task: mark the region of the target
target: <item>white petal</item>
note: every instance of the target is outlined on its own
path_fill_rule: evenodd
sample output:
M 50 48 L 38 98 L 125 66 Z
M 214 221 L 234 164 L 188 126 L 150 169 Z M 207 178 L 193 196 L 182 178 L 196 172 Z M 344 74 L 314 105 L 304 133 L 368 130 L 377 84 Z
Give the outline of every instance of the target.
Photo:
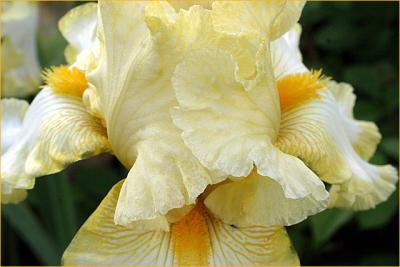
M 85 109 L 79 98 L 71 96 L 61 95 L 54 94 L 50 88 L 44 88 L 36 97 L 26 112 L 21 129 L 15 141 L 5 154 L 2 157 L 2 168 L 1 170 L 2 182 L 13 188 L 29 189 L 33 187 L 35 177 L 58 172 L 74 161 L 89 157 L 108 150 L 108 144 L 104 129 L 98 120 L 88 114 Z
M 6 97 L 22 97 L 33 94 L 39 90 L 38 86 L 40 81 L 40 66 L 37 54 L 36 38 L 38 19 L 38 11 L 36 3 L 18 2 L 1 2 L 3 10 L 1 18 L 2 28 L 2 39 L 8 39 L 13 47 L 21 56 L 22 64 L 14 68 L 7 68 L 6 65 L 14 60 L 12 54 L 2 53 L 2 95 Z
M 303 63 L 300 51 L 298 46 L 301 29 L 299 24 L 296 24 L 291 30 L 275 41 L 271 42 L 271 58 L 274 71 L 274 75 L 277 80 L 291 74 L 304 72 L 308 71 L 308 70 Z
M 356 97 L 353 92 L 353 88 L 350 84 L 344 83 L 337 83 L 333 81 L 328 84 L 329 91 L 331 91 L 337 103 L 344 125 L 346 133 L 356 151 L 362 159 L 368 160 L 372 157 L 376 150 L 376 148 L 381 139 L 381 135 L 375 123 L 366 121 L 362 121 L 354 119 L 353 114 L 353 110 L 355 103 Z
M 97 25 L 97 3 L 87 3 L 78 6 L 72 9 L 65 15 L 59 20 L 59 28 L 61 33 L 74 48 L 79 52 L 90 48 L 94 44 Z
M 342 184 L 332 185 L 330 192 L 329 206 L 331 207 L 350 208 L 356 210 L 364 210 L 373 208 L 378 204 L 387 200 L 390 195 L 395 191 L 398 178 L 398 174 L 396 169 L 390 165 L 380 166 L 372 165 L 353 155 L 353 161 L 349 163 L 352 165 L 352 176 L 349 181 Z
M 12 99 L 2 99 L 1 102 L 2 113 L 1 136 L 1 143 L 2 155 L 7 152 L 8 148 L 15 142 L 18 135 L 21 129 L 23 119 L 26 111 L 29 106 L 28 102 L 24 100 Z

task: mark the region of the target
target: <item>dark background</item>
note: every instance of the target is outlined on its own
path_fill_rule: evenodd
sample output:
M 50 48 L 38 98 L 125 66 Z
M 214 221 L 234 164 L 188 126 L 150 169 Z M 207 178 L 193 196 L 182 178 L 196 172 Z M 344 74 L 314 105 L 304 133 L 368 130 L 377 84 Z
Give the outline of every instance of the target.
M 301 43 L 301 49 L 305 63 L 310 68 L 318 69 L 322 68 L 325 75 L 333 77 L 337 81 L 346 81 L 354 86 L 357 99 L 355 110 L 355 118 L 376 121 L 384 137 L 372 162 L 378 164 L 388 163 L 398 166 L 398 72 L 399 47 L 398 13 L 399 7 L 397 2 L 309 2 L 305 8 L 300 22 L 303 28 Z M 108 191 L 117 181 L 125 176 L 127 172 L 112 156 L 102 155 L 95 158 L 76 163 L 63 172 L 43 178 L 39 178 L 34 189 L 30 191 L 28 199 L 19 205 L 2 205 L 2 265 L 59 265 L 62 253 L 80 226 L 94 210 Z M 322 212 L 297 225 L 287 228 L 303 265 L 399 265 L 399 233 L 398 190 L 388 201 L 371 210 L 362 212 L 334 209 Z M 40 3 L 41 20 L 38 35 L 39 53 L 42 67 L 65 63 L 63 53 L 66 43 L 56 29 L 58 18 L 79 2 L 56 3 Z

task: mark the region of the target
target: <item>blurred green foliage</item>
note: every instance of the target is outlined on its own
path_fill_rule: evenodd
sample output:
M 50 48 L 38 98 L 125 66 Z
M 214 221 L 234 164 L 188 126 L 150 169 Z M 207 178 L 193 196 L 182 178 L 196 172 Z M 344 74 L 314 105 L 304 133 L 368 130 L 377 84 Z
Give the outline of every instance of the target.
M 360 119 L 373 120 L 378 124 L 383 136 L 383 140 L 372 160 L 376 165 L 389 163 L 398 166 L 398 34 L 398 2 L 311 2 L 306 5 L 300 22 L 303 28 L 301 43 L 304 61 L 309 68 L 323 69 L 325 74 L 332 77 L 337 81 L 346 81 L 354 86 L 357 97 L 355 116 Z M 7 205 L 2 207 L 2 265 L 59 265 L 62 253 L 80 226 L 95 209 L 111 187 L 120 179 L 126 176 L 127 171 L 111 156 L 103 155 L 92 159 L 76 163 L 63 172 L 38 179 L 34 190 L 30 190 L 28 200 L 18 205 Z M 398 209 L 398 190 L 388 201 L 369 211 L 355 212 L 347 210 L 333 209 L 322 212 L 297 225 L 287 228 L 303 265 L 398 265 L 399 238 Z M 43 27 L 38 34 L 39 50 L 42 68 L 65 63 L 63 53 L 66 42 L 56 30 L 56 21 L 65 11 L 78 3 L 66 2 L 40 4 L 47 14 L 58 13 L 52 24 Z

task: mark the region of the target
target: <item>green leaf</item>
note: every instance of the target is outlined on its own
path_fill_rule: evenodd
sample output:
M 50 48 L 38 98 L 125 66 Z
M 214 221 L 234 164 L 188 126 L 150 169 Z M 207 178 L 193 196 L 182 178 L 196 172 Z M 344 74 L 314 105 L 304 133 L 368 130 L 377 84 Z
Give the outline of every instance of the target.
M 345 224 L 351 220 L 354 214 L 351 210 L 333 209 L 328 209 L 320 213 L 311 217 L 310 220 L 311 228 L 315 245 L 319 245 L 327 241 Z
M 388 200 L 382 203 L 375 208 L 370 210 L 359 212 L 356 217 L 361 229 L 363 230 L 367 230 L 379 228 L 385 225 L 396 213 L 398 205 L 398 191 L 396 190 L 389 198 Z
M 382 140 L 382 145 L 381 143 L 382 150 L 388 154 L 390 156 L 396 159 L 397 159 L 398 155 L 399 147 L 398 139 L 395 137 L 387 137 Z
M 61 254 L 67 246 L 75 234 L 78 228 L 74 194 L 67 176 L 65 172 L 61 172 L 40 178 L 35 185 L 35 189 L 29 192 L 28 200 L 39 214 L 42 222 L 51 234 L 51 235 L 55 237 L 58 253 Z
M 32 250 L 37 257 L 46 265 L 55 265 L 59 264 L 59 258 L 54 241 L 51 238 L 49 234 L 43 227 L 38 220 L 30 208 L 24 203 L 17 205 L 3 205 L 2 209 L 4 217 L 16 231 Z
M 397 255 L 390 254 L 386 253 L 378 253 L 370 255 L 365 255 L 365 256 L 359 263 L 360 266 L 398 266 L 399 264 L 399 259 Z
M 60 250 L 63 251 L 72 239 L 77 229 L 76 217 L 74 207 L 72 192 L 69 185 L 68 178 L 64 171 L 47 177 L 45 176 L 47 188 L 46 192 L 48 201 L 47 205 L 42 205 L 42 208 L 46 209 L 52 221 L 55 230 L 54 235 L 57 236 L 57 244 Z

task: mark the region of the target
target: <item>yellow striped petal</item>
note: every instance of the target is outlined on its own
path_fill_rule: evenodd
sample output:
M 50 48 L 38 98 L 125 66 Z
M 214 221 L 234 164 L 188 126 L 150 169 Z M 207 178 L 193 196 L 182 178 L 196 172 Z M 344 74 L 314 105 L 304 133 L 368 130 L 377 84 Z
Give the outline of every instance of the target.
M 104 129 L 98 121 L 87 113 L 79 97 L 58 94 L 54 94 L 50 88 L 46 87 L 36 97 L 26 112 L 20 132 L 16 138 L 16 140 L 2 157 L 2 165 L 1 174 L 3 183 L 6 183 L 14 188 L 29 189 L 33 187 L 35 177 L 54 173 L 64 169 L 67 165 L 84 158 L 86 158 L 108 150 L 108 144 Z
M 349 118 L 343 109 L 329 89 L 325 88 L 319 91 L 319 98 L 314 99 L 283 112 L 279 136 L 276 144 L 282 151 L 300 158 L 325 181 L 334 184 L 331 190 L 330 207 L 344 207 L 358 209 L 369 209 L 387 199 L 394 190 L 397 179 L 397 171 L 389 165 L 383 166 L 378 166 L 370 164 L 357 154 L 356 146 L 353 147 L 352 138 L 354 122 L 348 122 Z
M 292 1 L 279 0 L 275 1 L 214 1 L 212 5 L 213 15 L 213 22 L 217 30 L 235 34 L 252 32 L 259 34 L 269 40 L 274 40 L 278 38 L 293 27 L 300 17 L 305 1 L 300 1 L 296 0 Z
M 295 224 L 305 219 L 309 216 L 317 213 L 323 210 L 327 207 L 327 200 L 323 201 L 316 199 L 311 195 L 297 199 L 290 199 L 285 197 L 282 187 L 276 182 L 268 177 L 259 176 L 254 170 L 249 176 L 240 180 L 219 185 L 205 198 L 205 204 L 216 217 L 220 219 L 225 223 L 240 226 L 244 226 L 261 225 L 265 226 L 274 225 L 290 225 Z
M 113 188 L 90 218 L 86 221 L 64 253 L 63 258 L 63 265 L 162 265 L 166 266 L 177 265 L 181 266 L 188 265 L 211 265 L 215 266 L 228 265 L 238 266 L 247 265 L 300 265 L 297 256 L 291 245 L 285 229 L 281 226 L 239 228 L 225 224 L 209 215 L 203 205 L 199 204 L 183 218 L 171 226 L 171 232 L 161 231 L 152 231 L 138 230 L 135 226 L 122 227 L 114 224 L 113 218 L 119 192 L 122 181 Z

